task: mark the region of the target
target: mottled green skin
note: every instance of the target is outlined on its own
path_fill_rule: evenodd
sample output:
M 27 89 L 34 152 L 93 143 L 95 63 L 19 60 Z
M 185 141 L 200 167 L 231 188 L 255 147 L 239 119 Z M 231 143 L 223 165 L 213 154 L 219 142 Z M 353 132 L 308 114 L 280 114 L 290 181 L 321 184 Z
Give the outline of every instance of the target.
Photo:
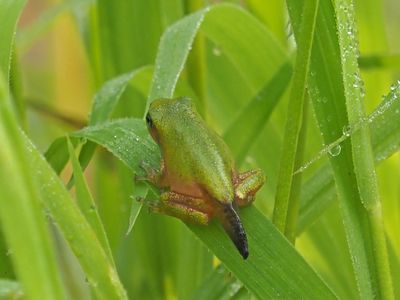
M 155 129 L 152 133 L 160 147 L 166 172 L 165 176 L 165 185 L 170 187 L 172 191 L 198 197 L 208 197 L 223 203 L 233 202 L 234 196 L 233 175 L 234 169 L 234 161 L 227 146 L 220 136 L 208 127 L 197 112 L 189 98 L 178 98 L 176 99 L 161 99 L 153 101 L 148 111 Z

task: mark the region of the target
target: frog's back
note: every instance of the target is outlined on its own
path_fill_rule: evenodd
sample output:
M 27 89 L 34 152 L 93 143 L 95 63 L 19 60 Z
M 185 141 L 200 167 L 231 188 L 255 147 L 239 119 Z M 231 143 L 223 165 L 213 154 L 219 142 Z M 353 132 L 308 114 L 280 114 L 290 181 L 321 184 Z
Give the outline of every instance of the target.
M 232 180 L 233 164 L 233 159 L 227 146 L 224 142 L 221 137 L 208 127 L 187 98 L 164 100 L 170 103 L 161 103 L 158 105 L 164 105 L 163 112 L 158 121 L 161 125 L 159 131 L 158 139 L 163 155 L 165 165 L 168 176 L 171 181 L 171 189 L 180 189 L 184 190 L 194 186 L 199 186 L 207 194 L 218 201 L 223 202 L 232 202 L 234 193 Z

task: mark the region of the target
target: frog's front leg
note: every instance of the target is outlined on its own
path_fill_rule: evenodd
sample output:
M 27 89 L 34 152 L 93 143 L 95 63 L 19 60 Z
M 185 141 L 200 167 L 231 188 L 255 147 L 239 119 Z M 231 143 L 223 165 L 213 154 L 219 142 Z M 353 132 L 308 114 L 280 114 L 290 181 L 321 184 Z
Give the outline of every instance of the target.
M 183 195 L 173 192 L 165 192 L 160 195 L 160 200 L 150 204 L 151 209 L 156 212 L 169 215 L 180 219 L 186 222 L 203 225 L 207 225 L 209 221 L 213 216 L 214 210 L 204 199 L 190 197 L 190 196 Z
M 265 181 L 265 175 L 261 169 L 257 169 L 238 174 L 235 180 L 235 199 L 238 206 L 245 206 L 251 204 L 254 200 L 254 196 L 257 191 L 261 188 Z
M 144 172 L 147 175 L 143 176 L 135 176 L 135 180 L 138 181 L 148 181 L 154 185 L 160 188 L 165 187 L 169 186 L 168 185 L 164 160 L 161 160 L 160 169 L 160 170 L 155 169 L 148 163 L 144 161 L 140 162 L 140 167 Z

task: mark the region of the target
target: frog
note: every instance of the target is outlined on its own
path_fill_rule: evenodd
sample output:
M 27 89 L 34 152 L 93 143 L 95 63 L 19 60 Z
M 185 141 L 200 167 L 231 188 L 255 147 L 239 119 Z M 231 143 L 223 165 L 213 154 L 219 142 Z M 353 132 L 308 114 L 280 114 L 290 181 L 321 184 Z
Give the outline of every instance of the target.
M 182 221 L 201 225 L 208 225 L 212 219 L 217 218 L 243 259 L 247 259 L 249 255 L 247 236 L 239 214 L 238 208 L 250 205 L 254 201 L 256 192 L 262 187 L 266 179 L 263 171 L 259 168 L 240 173 L 236 168 L 232 153 L 224 141 L 202 118 L 190 98 L 186 97 L 162 98 L 152 101 L 145 118 L 150 135 L 160 148 L 161 154 L 161 164 L 159 170 L 146 170 L 147 180 L 161 190 L 159 200 L 148 203 L 152 211 L 181 219 Z

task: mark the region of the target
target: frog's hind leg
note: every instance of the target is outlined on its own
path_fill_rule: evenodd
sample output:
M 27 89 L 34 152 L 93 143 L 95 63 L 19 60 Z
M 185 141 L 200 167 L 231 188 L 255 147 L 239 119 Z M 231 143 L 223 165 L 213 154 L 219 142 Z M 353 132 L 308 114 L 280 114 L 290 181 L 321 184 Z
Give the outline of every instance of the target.
M 204 225 L 208 224 L 213 215 L 213 211 L 210 205 L 207 204 L 204 199 L 194 198 L 184 195 L 179 194 L 172 192 L 163 192 L 160 197 L 160 201 L 150 203 L 150 208 L 154 211 L 162 214 L 166 214 L 180 219 L 184 221 L 196 224 Z
M 257 169 L 238 174 L 235 183 L 235 201 L 238 206 L 246 206 L 250 204 L 254 201 L 254 196 L 257 191 L 261 188 L 265 181 L 265 175 L 261 169 Z

